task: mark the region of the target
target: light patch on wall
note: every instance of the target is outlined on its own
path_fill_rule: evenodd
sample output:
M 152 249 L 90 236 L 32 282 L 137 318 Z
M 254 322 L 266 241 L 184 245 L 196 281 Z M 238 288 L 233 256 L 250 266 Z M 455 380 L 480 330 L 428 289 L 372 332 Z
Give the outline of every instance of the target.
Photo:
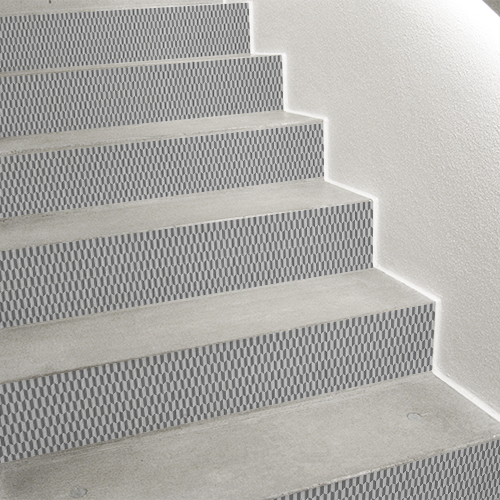
M 497 16 L 500 15 L 500 0 L 460 0 L 453 3 L 453 9 L 458 12 L 461 10 L 468 16 L 475 15 L 475 21 L 480 23 L 483 29 L 481 33 L 482 37 L 490 39 L 492 43 L 496 44 L 500 43 L 500 18 Z M 495 13 L 499 15 L 494 15 Z

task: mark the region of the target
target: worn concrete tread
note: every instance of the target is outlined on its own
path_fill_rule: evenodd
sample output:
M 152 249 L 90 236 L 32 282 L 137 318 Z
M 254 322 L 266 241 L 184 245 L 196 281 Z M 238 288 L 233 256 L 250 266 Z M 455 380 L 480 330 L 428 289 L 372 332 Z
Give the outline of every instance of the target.
M 307 326 L 422 305 L 432 301 L 376 269 L 315 278 L 146 306 L 0 330 L 0 383 L 109 363 L 288 330 Z
M 142 124 L 41 134 L 26 136 L 19 136 L 0 138 L 0 156 L 6 156 L 38 153 L 49 151 L 95 147 L 116 144 L 134 143 L 186 137 L 217 134 L 304 125 L 323 122 L 319 119 L 281 111 L 271 111 L 259 113 L 253 113 L 173 121 L 149 123 Z
M 204 223 L 222 220 L 259 216 L 269 214 L 308 210 L 327 207 L 365 202 L 369 199 L 328 183 L 321 179 L 313 179 L 246 187 L 202 193 L 100 206 L 0 219 L 0 251 L 35 246 L 141 232 L 170 227 Z
M 0 498 L 7 500 L 52 500 L 69 498 L 70 492 L 78 487 L 87 490 L 85 500 L 157 500 L 263 500 L 376 470 L 429 457 L 491 440 L 500 436 L 500 424 L 431 374 L 427 373 L 294 403 L 134 437 L 99 445 L 32 458 L 0 465 Z M 418 413 L 423 417 L 419 420 L 408 419 L 409 413 Z

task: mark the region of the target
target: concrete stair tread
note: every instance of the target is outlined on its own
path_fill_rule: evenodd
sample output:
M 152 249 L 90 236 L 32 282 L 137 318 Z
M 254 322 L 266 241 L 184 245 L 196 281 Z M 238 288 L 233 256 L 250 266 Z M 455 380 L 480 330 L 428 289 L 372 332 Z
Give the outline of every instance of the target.
M 428 373 L 274 407 L 148 434 L 75 450 L 71 450 L 0 465 L 0 496 L 7 500 L 51 499 L 68 498 L 71 492 L 87 490 L 86 499 L 235 500 L 256 500 L 273 499 L 285 494 L 406 463 L 416 461 L 492 440 L 500 434 L 500 424 L 434 376 Z
M 46 5 L 33 2 L 28 2 L 20 4 L 17 0 L 10 0 L 0 3 L 0 16 L 23 15 L 34 15 L 60 13 L 106 11 L 111 9 L 116 10 L 122 10 L 134 8 L 158 8 L 158 0 L 135 0 L 127 2 L 126 7 L 121 0 L 113 0 L 106 2 L 106 5 L 98 4 L 94 2 L 83 3 L 79 0 L 65 0 L 62 2 L 55 2 Z M 193 5 L 198 5 L 202 2 L 198 0 L 166 0 L 161 3 L 162 7 Z M 222 0 L 203 0 L 202 4 L 220 4 Z
M 120 68 L 127 68 L 141 66 L 154 66 L 172 64 L 194 63 L 199 62 L 220 60 L 243 59 L 258 59 L 267 56 L 271 54 L 257 54 L 243 53 L 241 54 L 234 54 L 184 58 L 170 59 L 163 59 L 140 61 L 131 61 L 92 65 L 65 67 L 58 67 L 15 71 L 0 73 L 0 78 L 46 74 L 53 73 L 69 73 Z
M 134 202 L 93 207 L 57 212 L 30 215 L 0 220 L 0 251 L 124 234 L 129 234 L 170 227 L 257 216 L 274 213 L 281 213 L 368 202 L 367 198 L 325 182 L 323 179 L 312 179 L 247 187 Z
M 0 330 L 0 383 L 88 367 L 251 337 L 350 318 L 421 306 L 431 302 L 428 298 L 377 270 L 368 270 L 327 276 L 193 298 L 69 319 L 8 328 Z
M 0 156 L 41 153 L 47 151 L 93 147 L 115 144 L 133 143 L 213 134 L 305 125 L 313 123 L 321 123 L 322 120 L 306 116 L 280 111 L 270 111 L 268 112 L 254 113 L 162 122 L 157 122 L 134 125 L 77 130 L 62 132 L 0 138 Z

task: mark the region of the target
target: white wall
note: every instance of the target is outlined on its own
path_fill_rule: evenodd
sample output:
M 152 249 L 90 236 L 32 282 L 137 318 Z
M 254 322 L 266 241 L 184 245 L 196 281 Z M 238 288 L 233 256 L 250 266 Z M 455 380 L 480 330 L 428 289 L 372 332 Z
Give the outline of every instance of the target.
M 436 340 L 435 367 L 500 413 L 500 18 L 479 0 L 253 0 L 254 50 L 287 54 L 287 108 L 329 118 L 328 176 L 336 181 L 379 197 L 378 263 L 381 267 L 402 277 L 442 299 L 441 323 Z

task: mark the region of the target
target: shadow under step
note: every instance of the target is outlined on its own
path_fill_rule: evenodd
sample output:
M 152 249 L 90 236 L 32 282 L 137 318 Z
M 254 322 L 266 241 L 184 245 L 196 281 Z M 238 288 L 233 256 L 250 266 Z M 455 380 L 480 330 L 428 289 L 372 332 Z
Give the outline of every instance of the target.
M 0 216 L 8 217 L 101 205 L 269 183 L 323 177 L 323 129 L 321 120 L 279 111 L 135 125 L 6 138 L 0 140 L 0 181 L 4 191 L 0 201 Z
M 2 292 L 2 326 L 7 327 L 93 313 L 318 276 L 358 270 L 372 267 L 372 204 L 370 200 L 327 183 L 320 179 L 314 179 L 187 195 L 169 198 L 4 219 L 0 221 L 0 276 L 4 284 Z
M 87 499 L 175 500 L 288 500 L 346 498 L 357 500 L 394 497 L 415 500 L 426 498 L 473 500 L 496 500 L 500 494 L 500 424 L 429 373 L 266 409 L 80 449 L 67 451 L 0 465 L 0 494 L 6 500 L 56 500 L 84 494 Z

